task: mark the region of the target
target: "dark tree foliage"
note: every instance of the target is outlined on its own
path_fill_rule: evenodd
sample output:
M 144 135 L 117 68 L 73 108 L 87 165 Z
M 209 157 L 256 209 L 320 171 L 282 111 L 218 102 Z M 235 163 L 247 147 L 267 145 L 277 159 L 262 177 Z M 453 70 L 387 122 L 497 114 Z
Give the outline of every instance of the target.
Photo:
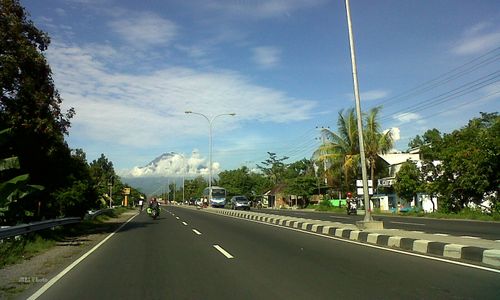
M 406 161 L 408 162 L 403 163 L 399 171 L 396 175 L 396 182 L 394 186 L 394 189 L 398 196 L 408 202 L 410 202 L 415 199 L 415 197 L 420 190 L 421 186 L 420 176 L 420 172 L 415 163 L 411 161 Z
M 222 186 L 227 190 L 228 196 L 241 195 L 245 195 L 251 199 L 255 196 L 262 195 L 265 191 L 271 187 L 271 182 L 265 177 L 260 174 L 253 173 L 246 167 L 241 167 L 240 169 L 224 171 L 219 174 L 219 182 L 218 184 Z
M 202 197 L 202 194 L 205 187 L 207 187 L 208 183 L 207 182 L 202 176 L 199 176 L 193 179 L 187 180 L 186 179 L 184 186 L 186 199 L 191 199 L 198 198 Z
M 290 157 L 286 157 L 278 158 L 276 153 L 271 152 L 267 152 L 269 156 L 269 158 L 262 162 L 263 166 L 259 165 L 256 166 L 275 184 L 282 183 L 285 173 L 287 165 L 283 162 Z
M 410 142 L 409 147 L 419 147 L 423 158 L 420 173 L 420 184 L 416 189 L 439 198 L 439 209 L 445 212 L 458 212 L 470 204 L 483 205 L 483 200 L 488 199 L 493 203 L 491 213 L 498 213 L 500 209 L 498 198 L 500 182 L 499 178 L 500 170 L 500 117 L 497 112 L 492 113 L 481 113 L 480 117 L 471 119 L 466 126 L 451 133 L 442 135 L 437 129 L 429 130 L 421 137 L 417 136 Z
M 0 0 L 0 129 L 12 128 L 12 137 L 0 151 L 0 157 L 18 156 L 21 174 L 29 174 L 30 183 L 46 187 L 42 192 L 13 202 L 9 209 L 9 222 L 21 222 L 37 219 L 73 214 L 77 206 L 81 210 L 90 205 L 76 202 L 86 202 L 88 197 L 94 197 L 85 163 L 78 155 L 73 155 L 63 137 L 68 133 L 71 118 L 74 113 L 73 108 L 66 112 L 61 111 L 62 100 L 54 85 L 51 70 L 43 54 L 50 42 L 48 35 L 36 28 L 24 9 L 17 0 Z M 1 176 L 0 181 L 6 181 Z
M 443 163 L 441 173 L 438 179 L 439 188 L 443 201 L 443 208 L 448 211 L 459 211 L 469 203 L 481 204 L 483 200 L 488 197 L 493 202 L 494 206 L 498 206 L 500 163 L 500 116 L 496 113 L 481 113 L 481 117 L 472 119 L 465 127 L 444 136 L 441 142 L 435 143 L 433 150 Z

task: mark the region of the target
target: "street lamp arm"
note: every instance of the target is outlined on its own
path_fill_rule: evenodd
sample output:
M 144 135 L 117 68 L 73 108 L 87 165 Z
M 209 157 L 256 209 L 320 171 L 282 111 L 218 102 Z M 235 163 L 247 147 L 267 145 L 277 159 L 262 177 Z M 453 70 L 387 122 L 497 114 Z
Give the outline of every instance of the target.
M 208 121 L 209 125 L 209 178 L 208 182 L 209 186 L 208 205 L 210 205 L 210 203 L 212 196 L 212 127 L 213 121 L 218 117 L 226 115 L 230 116 L 234 116 L 237 114 L 233 113 L 226 113 L 220 114 L 215 116 L 210 119 L 204 114 L 196 112 L 190 111 L 185 111 L 186 114 L 194 114 L 199 115 L 203 117 Z

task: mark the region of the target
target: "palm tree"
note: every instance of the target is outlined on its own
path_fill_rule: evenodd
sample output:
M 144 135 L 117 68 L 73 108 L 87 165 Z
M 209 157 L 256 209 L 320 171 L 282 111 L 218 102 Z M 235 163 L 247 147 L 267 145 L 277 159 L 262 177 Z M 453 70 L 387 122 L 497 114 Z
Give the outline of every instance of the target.
M 339 113 L 339 118 L 337 122 L 337 127 L 338 133 L 332 131 L 326 128 L 322 129 L 322 133 L 328 138 L 313 154 L 313 159 L 320 161 L 328 161 L 334 166 L 340 167 L 343 171 L 346 186 L 354 186 L 353 179 L 357 175 L 360 161 L 359 139 L 358 135 L 356 114 L 354 108 L 352 108 L 344 112 L 342 109 Z M 380 125 L 377 120 L 378 114 L 382 107 L 374 107 L 365 116 L 364 136 L 365 152 L 365 156 L 369 164 L 371 172 L 371 178 L 373 182 L 375 176 L 376 162 L 379 153 L 386 153 L 393 147 L 393 139 L 390 131 L 385 132 L 381 132 Z
M 393 140 L 391 131 L 382 132 L 379 124 L 377 120 L 378 113 L 380 112 L 381 108 L 380 106 L 371 109 L 366 116 L 364 130 L 364 134 L 365 156 L 370 168 L 372 182 L 375 183 L 374 178 L 375 177 L 376 161 L 379 154 L 384 154 L 391 150 L 393 146 Z
M 326 138 L 325 142 L 314 152 L 313 157 L 316 160 L 321 162 L 326 161 L 334 166 L 340 167 L 343 171 L 346 186 L 352 185 L 352 179 L 355 175 L 357 171 L 359 162 L 359 144 L 356 117 L 354 107 L 344 112 L 342 109 L 339 113 L 339 118 L 337 122 L 338 129 L 338 133 L 334 132 L 327 128 L 323 128 L 322 131 Z

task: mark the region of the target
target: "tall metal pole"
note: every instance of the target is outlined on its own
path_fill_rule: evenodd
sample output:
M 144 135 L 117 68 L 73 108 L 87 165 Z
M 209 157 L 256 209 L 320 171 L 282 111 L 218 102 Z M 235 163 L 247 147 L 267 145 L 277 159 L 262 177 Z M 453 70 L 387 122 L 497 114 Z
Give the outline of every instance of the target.
M 354 40 L 351 20 L 350 7 L 349 0 L 345 0 L 346 11 L 347 15 L 349 38 L 352 67 L 353 81 L 355 98 L 357 118 L 357 122 L 359 143 L 361 164 L 362 172 L 363 190 L 365 213 L 364 222 L 373 221 L 370 210 L 369 196 L 369 192 L 367 178 L 366 162 L 365 157 L 363 134 L 362 119 L 360 103 L 360 99 L 358 82 L 356 61 L 355 52 Z
M 185 169 L 186 163 L 185 158 L 183 154 L 179 154 L 182 158 L 183 159 L 182 176 L 182 192 L 183 190 L 182 198 L 182 202 L 184 205 L 185 199 Z
M 208 181 L 209 185 L 209 192 L 208 205 L 210 205 L 210 202 L 212 198 L 212 134 L 213 128 L 212 130 L 213 121 L 218 117 L 226 115 L 230 116 L 234 116 L 237 114 L 233 113 L 226 113 L 217 115 L 211 118 L 211 119 L 205 115 L 204 114 L 191 111 L 185 111 L 186 114 L 195 114 L 199 115 L 203 117 L 208 121 L 209 125 L 209 177 Z

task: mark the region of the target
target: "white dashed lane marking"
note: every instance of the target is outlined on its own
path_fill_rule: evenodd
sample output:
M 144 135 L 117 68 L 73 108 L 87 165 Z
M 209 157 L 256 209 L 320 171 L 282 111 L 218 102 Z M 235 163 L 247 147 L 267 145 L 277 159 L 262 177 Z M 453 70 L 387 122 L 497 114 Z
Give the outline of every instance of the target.
M 221 247 L 218 245 L 213 245 L 214 247 L 215 248 L 227 258 L 230 259 L 234 258 L 233 256 Z

